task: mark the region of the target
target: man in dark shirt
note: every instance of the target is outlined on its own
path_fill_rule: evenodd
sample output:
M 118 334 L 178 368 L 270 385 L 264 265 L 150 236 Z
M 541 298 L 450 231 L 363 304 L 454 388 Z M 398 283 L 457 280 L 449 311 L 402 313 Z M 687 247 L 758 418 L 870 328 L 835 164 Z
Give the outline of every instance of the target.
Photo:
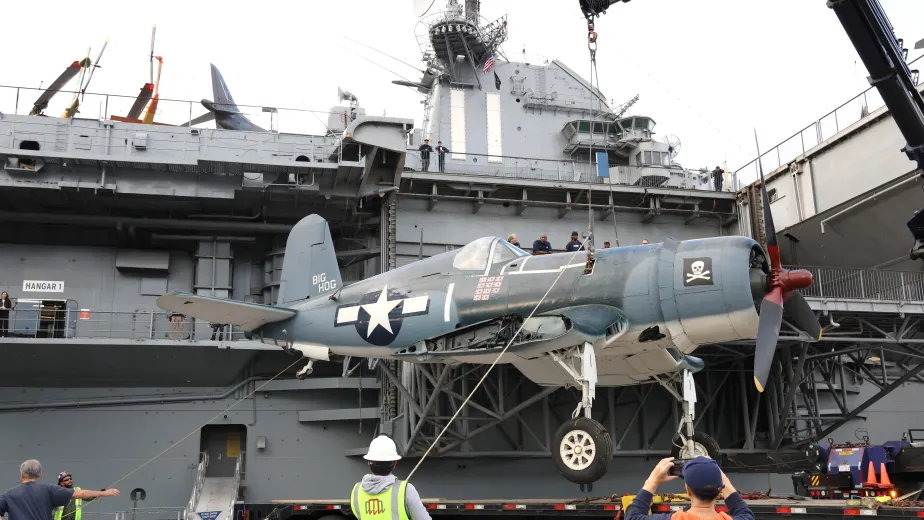
M 579 239 L 579 235 L 577 231 L 573 231 L 571 235 L 571 241 L 567 243 L 566 248 L 566 252 L 572 252 L 586 249 L 582 245 Z
M 430 155 L 433 150 L 429 143 L 429 139 L 424 139 L 423 144 L 419 148 L 422 165 L 422 171 L 429 171 Z
M 722 189 L 724 178 L 724 170 L 718 166 L 712 171 L 714 183 L 715 191 L 722 191 Z
M 447 154 L 450 150 L 444 146 L 443 147 L 442 141 L 438 141 L 438 145 L 436 149 L 438 156 L 439 171 L 444 173 L 445 168 L 446 152 Z
M 552 248 L 550 244 L 547 240 L 547 234 L 542 234 L 539 240 L 534 241 L 532 252 L 533 255 L 541 255 L 552 254 Z
M 0 495 L 0 516 L 8 514 L 8 520 L 52 520 L 54 508 L 66 506 L 72 498 L 84 500 L 107 496 L 119 496 L 120 492 L 116 489 L 101 491 L 75 490 L 38 482 L 42 474 L 41 464 L 36 460 L 27 460 L 20 466 L 20 475 L 21 483 Z
M 703 519 L 726 520 L 754 520 L 754 515 L 738 492 L 718 466 L 715 461 L 706 457 L 697 457 L 684 464 L 682 474 L 691 503 L 690 510 L 665 513 L 648 514 L 653 496 L 660 484 L 679 478 L 667 474 L 674 463 L 674 458 L 662 459 L 654 469 L 639 492 L 626 510 L 625 520 L 692 520 Z M 725 504 L 728 508 L 728 513 L 718 513 L 715 508 L 715 502 L 720 496 L 724 496 Z

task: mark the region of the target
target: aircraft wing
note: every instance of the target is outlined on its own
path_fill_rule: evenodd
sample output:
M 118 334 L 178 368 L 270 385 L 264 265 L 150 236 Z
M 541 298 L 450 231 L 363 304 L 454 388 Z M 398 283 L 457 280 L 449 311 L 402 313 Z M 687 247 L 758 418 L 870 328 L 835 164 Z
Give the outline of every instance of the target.
M 228 324 L 235 325 L 246 331 L 252 331 L 264 325 L 289 319 L 297 315 L 295 310 L 272 306 L 198 295 L 182 292 L 173 292 L 157 298 L 156 303 L 160 308 L 213 323 Z

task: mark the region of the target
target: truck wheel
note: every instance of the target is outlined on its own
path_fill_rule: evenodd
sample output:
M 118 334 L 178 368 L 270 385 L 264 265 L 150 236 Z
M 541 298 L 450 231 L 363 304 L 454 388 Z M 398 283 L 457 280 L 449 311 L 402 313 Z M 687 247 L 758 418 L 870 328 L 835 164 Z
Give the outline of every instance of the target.
M 560 474 L 570 481 L 579 484 L 590 484 L 600 479 L 605 475 L 612 460 L 613 448 L 612 441 L 609 434 L 600 422 L 584 417 L 579 417 L 563 423 L 556 432 L 552 447 L 554 462 Z
M 687 445 L 679 446 L 679 439 L 675 438 L 671 453 L 672 457 L 676 459 L 691 459 L 700 456 L 706 456 L 721 464 L 721 452 L 718 444 L 714 438 L 702 432 L 694 432 L 693 438 L 694 444 L 694 453 L 690 453 Z

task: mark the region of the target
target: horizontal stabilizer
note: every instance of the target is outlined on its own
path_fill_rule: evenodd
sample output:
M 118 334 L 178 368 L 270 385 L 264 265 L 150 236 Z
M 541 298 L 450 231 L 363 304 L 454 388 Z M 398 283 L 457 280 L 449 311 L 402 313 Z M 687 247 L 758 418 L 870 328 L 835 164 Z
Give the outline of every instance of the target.
M 246 331 L 251 331 L 270 323 L 284 321 L 297 315 L 295 310 L 278 307 L 198 295 L 182 292 L 174 292 L 161 296 L 156 301 L 157 306 L 165 310 L 204 320 L 210 323 L 235 325 Z

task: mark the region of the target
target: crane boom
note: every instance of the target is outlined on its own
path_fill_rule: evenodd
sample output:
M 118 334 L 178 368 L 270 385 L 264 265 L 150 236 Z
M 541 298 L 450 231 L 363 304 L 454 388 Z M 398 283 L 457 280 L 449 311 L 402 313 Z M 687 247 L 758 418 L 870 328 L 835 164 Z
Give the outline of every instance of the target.
M 909 69 L 907 62 L 907 49 L 903 48 L 903 41 L 895 36 L 893 27 L 878 0 L 826 0 L 826 5 L 834 11 L 847 35 L 870 74 L 869 83 L 876 87 L 907 144 L 900 150 L 913 160 L 924 179 L 924 100 L 917 87 L 918 71 Z M 924 210 L 916 212 L 907 225 L 915 241 L 910 252 L 910 259 L 924 259 Z M 601 15 L 612 5 L 630 0 L 579 0 L 580 8 L 593 31 L 593 19 Z M 924 39 L 916 44 L 915 48 L 924 48 Z
M 903 48 L 903 41 L 895 36 L 894 30 L 878 0 L 827 0 L 827 4 L 835 13 L 870 75 L 868 82 L 877 89 L 906 142 L 905 147 L 901 149 L 924 175 L 924 101 L 917 87 L 917 71 L 910 70 L 906 62 L 907 50 Z M 909 255 L 912 260 L 924 258 L 924 210 L 916 212 L 907 225 L 915 240 Z

